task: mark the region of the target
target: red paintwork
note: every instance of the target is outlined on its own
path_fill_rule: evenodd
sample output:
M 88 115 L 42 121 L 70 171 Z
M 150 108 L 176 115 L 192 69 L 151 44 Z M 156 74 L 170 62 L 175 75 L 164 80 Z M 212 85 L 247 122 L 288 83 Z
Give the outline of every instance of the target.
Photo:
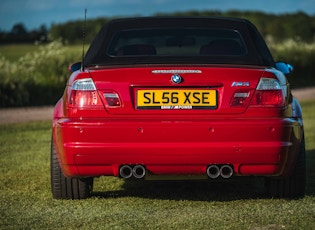
M 206 175 L 206 169 L 209 164 L 229 164 L 233 166 L 235 175 L 249 175 L 284 176 L 289 174 L 294 166 L 302 136 L 303 127 L 299 118 L 295 117 L 293 110 L 297 110 L 298 102 L 291 105 L 289 89 L 287 88 L 285 99 L 285 106 L 280 108 L 247 106 L 243 107 L 230 107 L 231 99 L 237 90 L 245 90 L 249 92 L 251 98 L 261 78 L 277 78 L 282 85 L 287 85 L 286 79 L 283 74 L 274 69 L 249 66 L 210 66 L 164 66 L 160 67 L 152 66 L 119 67 L 102 69 L 87 69 L 83 72 L 78 71 L 73 73 L 70 78 L 64 94 L 55 107 L 53 126 L 53 137 L 57 153 L 64 175 L 71 177 L 102 176 L 119 176 L 119 166 L 125 164 L 144 164 L 148 173 L 154 175 Z M 136 90 L 140 88 L 166 88 L 195 88 L 210 87 L 218 91 L 218 108 L 214 110 L 136 110 L 135 105 Z M 71 94 L 71 86 L 76 79 L 92 78 L 98 90 L 98 96 L 102 103 L 82 110 L 69 104 L 69 98 Z M 170 82 L 171 74 L 153 74 L 151 70 L 201 70 L 203 73 L 186 73 L 180 74 L 184 79 L 183 83 L 175 85 Z M 104 103 L 103 92 L 117 92 L 123 105 L 119 108 L 107 108 Z M 249 82 L 251 86 L 230 87 L 234 81 L 241 82 Z

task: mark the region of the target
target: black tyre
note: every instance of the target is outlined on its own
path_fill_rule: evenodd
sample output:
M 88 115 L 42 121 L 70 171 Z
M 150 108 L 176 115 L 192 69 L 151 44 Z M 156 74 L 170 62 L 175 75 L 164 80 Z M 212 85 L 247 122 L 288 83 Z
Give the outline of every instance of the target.
M 53 198 L 58 199 L 84 199 L 90 197 L 92 192 L 94 178 L 71 178 L 65 177 L 62 171 L 57 157 L 56 152 L 54 145 L 53 140 L 51 142 L 51 186 Z
M 300 152 L 294 169 L 292 175 L 286 178 L 280 179 L 270 178 L 266 178 L 266 186 L 267 194 L 272 197 L 279 198 L 299 198 L 304 196 L 306 184 L 306 163 L 305 142 L 304 137 L 303 137 L 300 148 Z

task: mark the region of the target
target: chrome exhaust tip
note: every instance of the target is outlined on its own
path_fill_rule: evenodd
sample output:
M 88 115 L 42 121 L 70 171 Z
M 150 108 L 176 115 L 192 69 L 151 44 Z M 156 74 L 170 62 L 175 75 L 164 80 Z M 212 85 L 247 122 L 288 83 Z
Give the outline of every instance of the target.
M 133 173 L 133 170 L 131 166 L 127 165 L 122 165 L 119 170 L 120 177 L 121 177 L 125 179 L 132 177 Z
M 140 179 L 144 177 L 146 173 L 146 170 L 144 166 L 142 165 L 135 165 L 132 170 L 132 173 L 135 178 Z
M 207 169 L 207 174 L 209 178 L 214 179 L 218 178 L 220 175 L 220 168 L 216 165 L 209 165 Z
M 223 165 L 220 169 L 220 174 L 222 178 L 226 179 L 230 178 L 233 174 L 234 170 L 233 170 L 232 166 L 228 165 Z

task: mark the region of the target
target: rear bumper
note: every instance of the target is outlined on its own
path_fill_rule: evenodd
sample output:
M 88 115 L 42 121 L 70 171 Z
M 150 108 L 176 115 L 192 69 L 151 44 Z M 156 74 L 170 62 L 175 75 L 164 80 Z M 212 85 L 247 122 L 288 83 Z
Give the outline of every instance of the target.
M 91 119 L 81 120 L 60 119 L 53 122 L 53 133 L 57 154 L 65 176 L 99 176 L 104 175 L 119 176 L 119 166 L 126 164 L 140 164 L 145 166 L 148 174 L 155 175 L 205 175 L 207 166 L 211 164 L 228 164 L 233 166 L 235 175 L 285 176 L 291 172 L 298 153 L 302 132 L 301 124 L 294 119 L 223 119 L 167 121 L 162 120 L 110 119 Z

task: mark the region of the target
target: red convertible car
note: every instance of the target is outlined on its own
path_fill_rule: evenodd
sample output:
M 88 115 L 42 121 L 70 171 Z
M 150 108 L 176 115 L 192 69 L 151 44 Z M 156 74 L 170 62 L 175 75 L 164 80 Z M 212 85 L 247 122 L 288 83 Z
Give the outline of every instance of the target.
M 301 107 L 298 101 L 292 96 L 286 75 L 293 70 L 289 64 L 274 61 L 262 37 L 253 24 L 246 20 L 231 18 L 146 17 L 114 20 L 105 25 L 96 36 L 82 62 L 74 64 L 69 67 L 71 74 L 62 97 L 55 106 L 52 133 L 51 164 L 51 182 L 53 197 L 57 199 L 80 199 L 90 197 L 92 190 L 94 177 L 109 176 L 144 179 L 184 177 L 191 178 L 195 177 L 213 180 L 227 180 L 232 177 L 255 176 L 265 177 L 267 195 L 274 197 L 296 198 L 304 195 L 306 173 L 304 136 Z

